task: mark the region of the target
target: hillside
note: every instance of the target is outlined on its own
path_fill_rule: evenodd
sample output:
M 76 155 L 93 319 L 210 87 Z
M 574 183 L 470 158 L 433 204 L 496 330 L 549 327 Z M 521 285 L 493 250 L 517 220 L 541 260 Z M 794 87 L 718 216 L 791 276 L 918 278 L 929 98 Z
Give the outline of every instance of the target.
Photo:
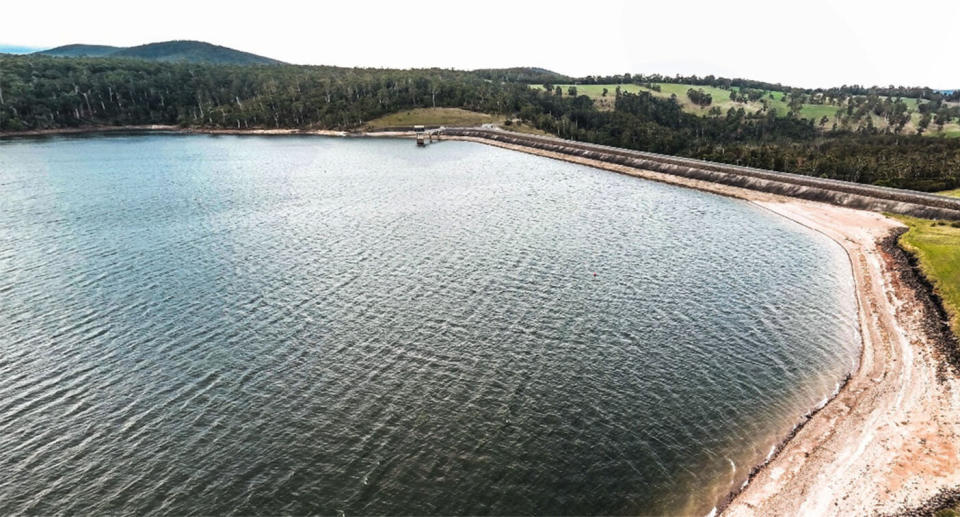
M 477 69 L 472 72 L 485 79 L 505 82 L 528 83 L 560 83 L 573 81 L 571 77 L 539 67 L 515 67 L 511 68 L 487 69 Z
M 98 57 L 131 58 L 153 61 L 242 65 L 265 64 L 283 64 L 280 61 L 250 53 L 199 41 L 166 41 L 130 47 L 115 47 L 100 45 L 73 44 L 39 52 L 38 54 L 62 57 Z
M 746 114 L 763 115 L 771 111 L 775 112 L 777 117 L 784 118 L 790 113 L 790 94 L 787 90 L 749 89 L 733 86 L 726 88 L 693 84 L 660 82 L 643 84 L 558 84 L 564 96 L 568 96 L 571 87 L 576 88 L 576 95 L 587 95 L 601 111 L 614 111 L 617 88 L 623 93 L 645 92 L 662 99 L 674 98 L 685 112 L 700 116 L 725 116 L 730 109 L 743 109 Z M 833 128 L 857 131 L 873 128 L 880 130 L 892 129 L 891 121 L 873 111 L 879 107 L 862 104 L 867 100 L 866 96 L 839 99 L 807 94 L 796 112 L 796 118 L 812 120 L 818 129 L 827 130 Z M 932 117 L 923 133 L 929 136 L 960 137 L 960 111 L 955 103 L 947 102 L 943 105 L 950 110 L 947 114 L 949 120 L 940 127 Z M 930 102 L 923 98 L 896 98 L 905 105 L 907 118 L 901 130 L 901 134 L 917 134 L 922 120 L 921 105 Z M 696 104 L 686 93 L 692 89 L 711 95 L 711 102 L 705 106 Z M 852 102 L 853 106 L 849 113 L 857 113 L 857 118 L 843 115 Z M 542 90 L 544 86 L 531 83 L 530 88 Z M 879 96 L 879 101 L 886 101 L 889 97 Z M 732 99 L 732 94 L 737 94 L 738 100 Z M 754 94 L 747 97 L 747 92 Z
M 41 54 L 60 57 L 105 57 L 123 48 L 104 45 L 70 44 L 43 51 L 35 52 L 37 54 Z

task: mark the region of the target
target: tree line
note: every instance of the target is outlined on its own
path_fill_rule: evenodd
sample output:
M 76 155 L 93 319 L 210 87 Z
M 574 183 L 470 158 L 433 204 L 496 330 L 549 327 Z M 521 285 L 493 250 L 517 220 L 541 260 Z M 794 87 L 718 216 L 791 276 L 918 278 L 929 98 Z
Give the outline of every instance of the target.
M 124 59 L 90 59 L 35 56 L 0 56 L 0 131 L 9 131 L 102 125 L 167 124 L 238 129 L 304 127 L 348 129 L 385 114 L 419 106 L 448 106 L 486 112 L 512 111 L 510 89 L 526 89 L 520 84 L 492 82 L 472 73 L 439 69 L 428 69 L 412 71 L 311 66 L 245 66 L 163 63 Z
M 163 63 L 131 60 L 59 58 L 37 56 L 0 56 L 0 131 L 122 125 L 173 124 L 188 127 L 248 129 L 261 128 L 354 129 L 379 116 L 416 107 L 455 107 L 515 118 L 551 134 L 570 139 L 796 173 L 924 190 L 939 190 L 960 186 L 960 140 L 904 135 L 863 124 L 855 131 L 838 122 L 825 128 L 792 112 L 780 117 L 773 109 L 752 113 L 739 106 L 724 111 L 714 105 L 706 117 L 684 112 L 677 99 L 662 99 L 647 92 L 632 94 L 615 88 L 613 110 L 600 110 L 574 87 L 537 90 L 510 78 L 527 70 L 482 73 L 439 69 L 401 70 L 282 65 L 242 66 Z M 875 115 L 895 126 L 903 121 L 903 102 L 878 94 L 850 96 L 838 116 L 871 120 Z M 954 106 L 931 100 L 922 116 L 935 126 Z M 737 90 L 748 98 L 766 90 L 764 84 L 743 84 Z M 788 102 L 799 102 L 806 93 L 788 94 Z M 706 102 L 696 88 L 691 95 Z
M 775 83 L 739 78 L 725 78 L 712 75 L 700 76 L 695 75 L 685 76 L 681 75 L 669 76 L 658 74 L 636 74 L 626 73 L 601 76 L 587 76 L 568 81 L 577 84 L 633 84 L 642 85 L 656 83 L 689 84 L 699 86 L 709 86 L 725 89 L 735 88 L 739 89 L 772 90 L 788 93 L 792 92 L 829 98 L 845 98 L 853 96 L 865 96 L 874 95 L 898 98 L 913 98 L 937 101 L 960 102 L 960 90 L 945 92 L 927 87 L 881 86 L 844 85 L 830 88 L 801 88 Z

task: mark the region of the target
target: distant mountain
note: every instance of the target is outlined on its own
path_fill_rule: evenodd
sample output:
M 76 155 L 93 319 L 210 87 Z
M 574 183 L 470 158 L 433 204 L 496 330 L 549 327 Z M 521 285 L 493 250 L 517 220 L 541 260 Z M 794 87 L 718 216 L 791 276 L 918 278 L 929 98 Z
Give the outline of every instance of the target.
M 552 83 L 562 83 L 571 82 L 572 78 L 568 76 L 542 68 L 534 67 L 515 67 L 511 68 L 489 69 L 479 69 L 472 71 L 476 74 L 486 79 L 507 82 L 542 84 L 547 82 Z
M 0 54 L 24 54 L 33 53 L 41 49 L 35 47 L 30 47 L 18 45 L 14 45 L 0 44 Z
M 72 44 L 41 51 L 34 53 L 62 57 L 105 57 L 121 49 L 123 47 L 118 47 L 102 45 Z
M 160 42 L 131 47 L 116 47 L 100 45 L 73 44 L 39 52 L 37 54 L 65 57 L 93 57 L 130 58 L 154 61 L 245 65 L 264 64 L 283 64 L 281 61 L 225 47 L 198 41 L 179 40 L 175 41 Z

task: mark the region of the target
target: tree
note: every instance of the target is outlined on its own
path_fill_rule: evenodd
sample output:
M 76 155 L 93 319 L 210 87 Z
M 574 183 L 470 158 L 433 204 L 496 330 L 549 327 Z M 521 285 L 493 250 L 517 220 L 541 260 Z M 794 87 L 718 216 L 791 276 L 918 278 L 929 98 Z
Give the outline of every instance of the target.
M 952 117 L 951 110 L 946 106 L 942 106 L 937 112 L 935 118 L 935 122 L 938 127 L 938 131 L 942 132 L 945 124 L 949 122 Z
M 804 103 L 804 99 L 802 94 L 791 94 L 789 98 L 788 107 L 791 114 L 798 115 L 802 108 Z
M 929 111 L 923 113 L 918 123 L 917 132 L 918 135 L 922 135 L 926 130 L 929 126 L 932 117 Z
M 576 97 L 578 91 L 576 87 L 574 86 L 569 86 L 567 92 L 570 97 Z
M 696 105 L 702 108 L 709 106 L 712 102 L 712 96 L 708 93 L 701 89 L 694 90 L 693 88 L 689 88 L 687 92 L 687 97 Z
M 608 90 L 605 86 L 602 90 L 602 97 L 606 97 L 608 93 Z

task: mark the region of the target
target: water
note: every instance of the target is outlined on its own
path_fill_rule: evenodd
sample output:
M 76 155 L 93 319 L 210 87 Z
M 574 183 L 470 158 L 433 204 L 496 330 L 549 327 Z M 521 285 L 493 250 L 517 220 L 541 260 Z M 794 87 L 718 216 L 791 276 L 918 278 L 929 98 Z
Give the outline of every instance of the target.
M 411 141 L 279 137 L 127 136 L 0 141 L 0 513 L 137 514 L 558 514 L 707 513 L 802 415 L 817 404 L 856 363 L 858 344 L 849 266 L 839 245 L 749 203 L 476 144 L 447 141 L 418 150 Z

